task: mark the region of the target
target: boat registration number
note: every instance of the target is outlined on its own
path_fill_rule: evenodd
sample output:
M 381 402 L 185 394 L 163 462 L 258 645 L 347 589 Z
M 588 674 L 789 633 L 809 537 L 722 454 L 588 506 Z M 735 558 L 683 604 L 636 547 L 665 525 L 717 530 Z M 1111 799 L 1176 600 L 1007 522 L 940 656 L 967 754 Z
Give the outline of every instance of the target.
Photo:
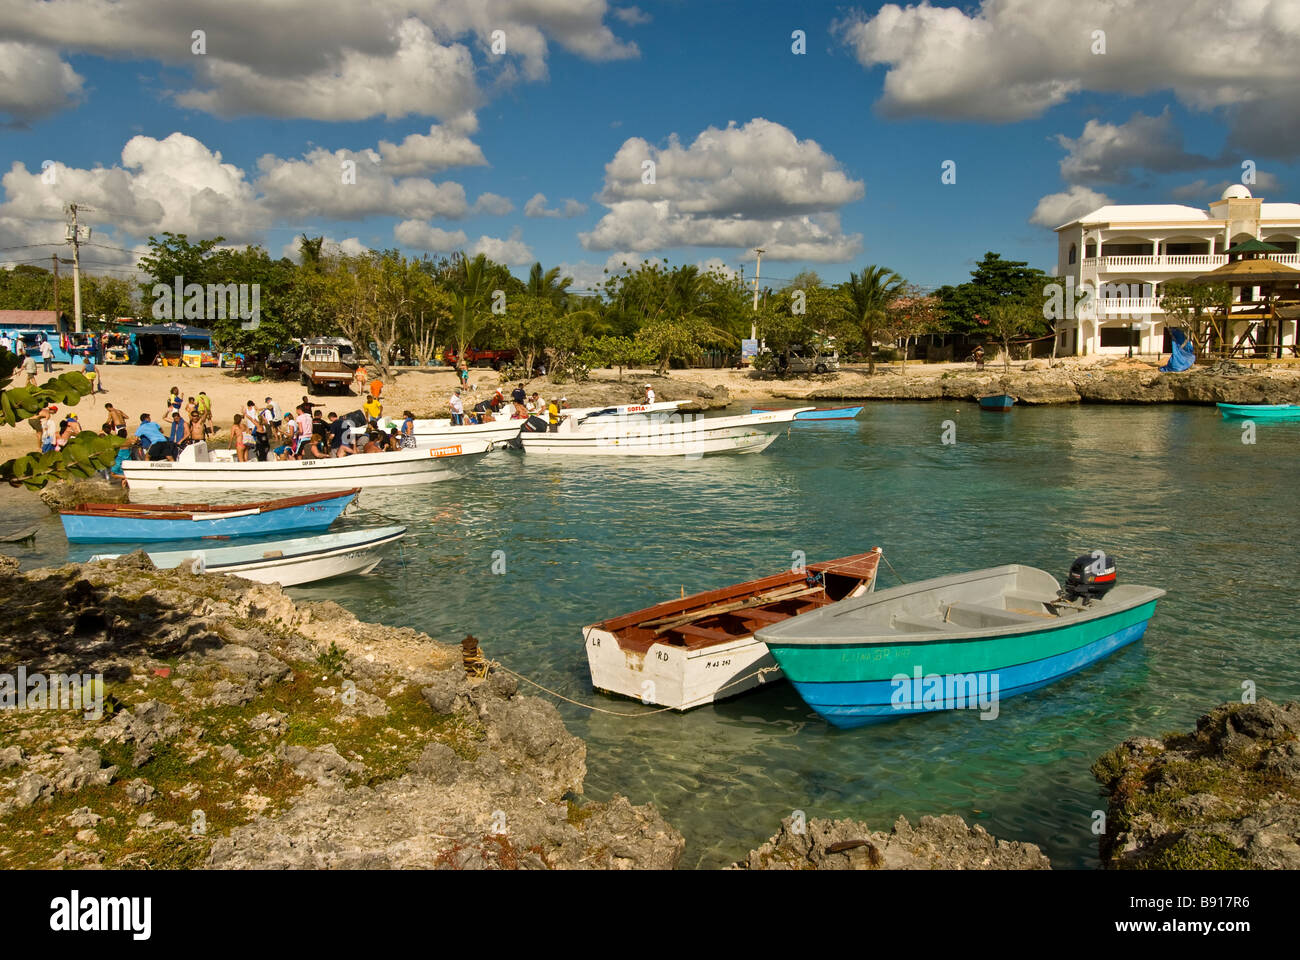
M 716 661 L 706 662 L 706 669 L 719 668 L 726 667 L 731 665 L 731 661 L 730 658 Z
M 441 457 L 452 456 L 461 454 L 462 447 L 459 444 L 450 446 L 431 448 L 428 454 L 432 457 Z

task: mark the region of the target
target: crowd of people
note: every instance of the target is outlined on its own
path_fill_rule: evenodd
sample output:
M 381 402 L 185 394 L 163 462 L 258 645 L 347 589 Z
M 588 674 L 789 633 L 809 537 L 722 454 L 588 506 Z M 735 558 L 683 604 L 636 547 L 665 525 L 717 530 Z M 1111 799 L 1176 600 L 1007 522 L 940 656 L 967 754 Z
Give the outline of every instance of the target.
M 273 398 L 267 396 L 261 406 L 249 399 L 243 411 L 232 416 L 229 442 L 239 462 L 326 458 L 415 448 L 414 414 L 407 409 L 400 426 L 394 423 L 381 427 L 382 403 L 377 395 L 370 395 L 360 411 L 341 416 L 334 410 L 323 416 L 321 407 L 305 396 L 293 412 L 283 412 Z M 126 413 L 106 402 L 106 418 L 101 428 L 105 435 L 114 435 L 130 441 L 120 448 L 111 475 L 122 476 L 121 465 L 125 460 L 176 460 L 185 447 L 210 440 L 217 431 L 210 399 L 204 390 L 187 399 L 173 386 L 158 423 L 149 412 L 141 413 L 135 430 L 129 430 Z M 81 429 L 75 416 L 57 421 L 57 408 L 52 405 L 42 415 L 43 450 L 58 450 Z

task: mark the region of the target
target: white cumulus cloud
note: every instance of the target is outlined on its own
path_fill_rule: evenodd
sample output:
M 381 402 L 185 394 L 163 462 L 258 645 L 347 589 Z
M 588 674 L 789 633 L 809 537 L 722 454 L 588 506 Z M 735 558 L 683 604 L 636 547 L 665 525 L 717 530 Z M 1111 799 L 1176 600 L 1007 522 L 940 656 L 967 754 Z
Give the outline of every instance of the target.
M 532 218 L 571 218 L 586 212 L 587 206 L 573 198 L 567 198 L 562 201 L 562 206 L 554 208 L 548 208 L 545 194 L 538 192 L 527 201 L 524 208 L 525 216 Z
M 724 130 L 709 126 L 688 146 L 672 135 L 664 148 L 657 148 L 638 136 L 625 141 L 607 165 L 600 201 L 610 209 L 590 232 L 579 234 L 584 246 L 593 250 L 626 249 L 642 251 L 682 246 L 764 247 L 770 259 L 840 262 L 852 258 L 861 248 L 861 236 L 842 233 L 838 209 L 863 197 L 864 184 L 848 176 L 837 161 L 813 140 L 799 140 L 787 127 L 757 117 L 741 127 L 732 122 Z
M 1073 185 L 1063 192 L 1046 195 L 1040 199 L 1029 219 L 1031 223 L 1051 228 L 1055 228 L 1064 224 L 1079 216 L 1112 202 L 1108 196 L 1081 185 Z

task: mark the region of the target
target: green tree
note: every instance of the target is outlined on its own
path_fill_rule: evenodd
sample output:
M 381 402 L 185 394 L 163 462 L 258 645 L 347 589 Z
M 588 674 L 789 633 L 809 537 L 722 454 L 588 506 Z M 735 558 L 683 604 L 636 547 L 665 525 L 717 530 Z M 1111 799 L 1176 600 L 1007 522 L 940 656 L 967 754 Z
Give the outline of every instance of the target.
M 85 429 L 71 439 L 62 450 L 43 453 L 36 451 L 0 464 L 0 479 L 15 487 L 20 485 L 39 490 L 52 480 L 85 479 L 112 466 L 118 447 L 127 441 L 115 436 L 107 436 Z M 34 429 L 39 427 L 38 413 L 51 403 L 61 406 L 74 406 L 91 391 L 90 381 L 79 371 L 69 371 L 33 387 L 11 387 L 11 381 L 19 365 L 18 357 L 9 351 L 0 349 L 0 421 L 11 427 L 25 419 Z
M 995 304 L 1007 300 L 1019 302 L 1042 302 L 1045 288 L 1053 279 L 1043 271 L 1028 267 L 1027 262 L 1003 260 L 999 254 L 989 251 L 971 273 L 972 280 L 956 286 L 944 286 L 935 291 L 953 331 L 965 334 L 979 332 L 983 327 L 991 309 Z
M 910 343 L 920 337 L 942 332 L 945 328 L 942 305 L 937 297 L 927 296 L 915 285 L 907 284 L 900 290 L 899 295 L 887 308 L 882 333 L 884 337 L 896 342 L 902 341 L 902 369 L 905 374 Z
M 1219 323 L 1220 318 L 1228 316 L 1231 310 L 1232 292 L 1230 285 L 1221 283 L 1198 284 L 1174 280 L 1162 285 L 1161 309 L 1167 316 L 1171 317 L 1185 330 L 1202 353 L 1225 352 L 1227 347 L 1226 332 Z
M 874 345 L 876 328 L 884 321 L 888 305 L 895 300 L 904 286 L 904 279 L 886 266 L 866 266 L 860 273 L 850 273 L 850 279 L 840 286 L 846 302 L 845 321 L 865 350 L 868 358 L 868 375 L 874 374 Z
M 548 300 L 557 311 L 564 311 L 568 297 L 567 288 L 574 282 L 572 277 L 562 276 L 558 266 L 544 272 L 541 262 L 535 262 L 531 267 L 526 289 L 527 295 Z
M 585 341 L 582 350 L 582 362 L 590 368 L 617 368 L 619 382 L 623 380 L 624 368 L 646 366 L 655 361 L 655 356 L 652 350 L 646 343 L 628 337 L 602 336 Z
M 988 310 L 986 329 L 990 336 L 1001 344 L 1004 358 L 1004 370 L 1010 371 L 1010 346 L 1012 340 L 1024 335 L 1038 333 L 1043 327 L 1041 312 L 1034 303 L 1008 298 L 1002 301 L 994 303 Z

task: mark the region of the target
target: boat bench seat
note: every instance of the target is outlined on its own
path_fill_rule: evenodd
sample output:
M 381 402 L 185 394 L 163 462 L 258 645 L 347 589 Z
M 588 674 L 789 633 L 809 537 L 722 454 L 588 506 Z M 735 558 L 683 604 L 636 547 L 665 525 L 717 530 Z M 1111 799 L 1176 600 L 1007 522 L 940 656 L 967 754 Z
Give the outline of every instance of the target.
M 736 611 L 736 616 L 772 623 L 781 622 L 790 618 L 789 614 L 779 613 L 758 609 Z
M 702 645 L 701 641 L 711 643 L 731 641 L 738 638 L 719 630 L 698 627 L 687 624 L 672 628 L 669 632 L 675 632 L 686 638 L 689 646 L 697 646 Z M 692 640 L 697 641 L 692 644 Z
M 948 604 L 946 620 L 950 623 L 970 628 L 979 629 L 990 627 L 1007 626 L 1035 622 L 1040 618 L 1033 615 L 1010 612 L 1001 608 L 966 602 Z
M 954 631 L 958 628 L 950 623 L 946 623 L 936 619 L 916 619 L 900 616 L 896 616 L 891 619 L 891 628 L 896 631 L 910 633 L 937 633 Z

